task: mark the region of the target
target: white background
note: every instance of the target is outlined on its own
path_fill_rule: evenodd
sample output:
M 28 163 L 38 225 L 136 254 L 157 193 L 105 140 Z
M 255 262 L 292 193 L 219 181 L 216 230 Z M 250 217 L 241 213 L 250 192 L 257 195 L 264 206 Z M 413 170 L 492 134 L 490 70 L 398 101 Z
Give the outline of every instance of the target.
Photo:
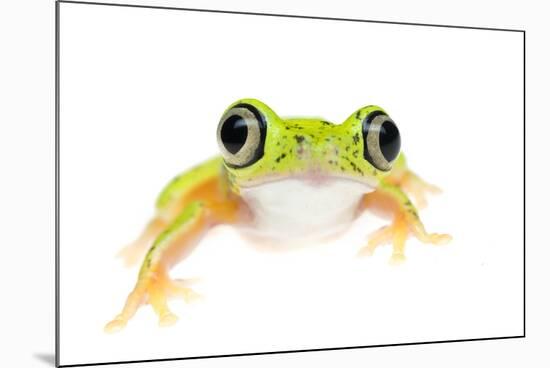
M 523 331 L 522 268 L 522 35 L 517 33 L 403 26 L 174 11 L 61 4 L 61 204 L 61 313 L 61 364 L 68 364 L 392 343 L 522 335 Z M 183 318 L 177 326 L 161 331 L 150 308 L 144 308 L 121 334 L 109 337 L 102 332 L 103 325 L 117 313 L 136 279 L 137 269 L 125 270 L 113 258 L 118 249 L 137 235 L 152 212 L 153 202 L 159 190 L 172 176 L 216 153 L 215 128 L 227 104 L 246 95 L 267 101 L 280 115 L 320 115 L 339 123 L 361 106 L 373 103 L 384 106 L 401 128 L 404 149 L 413 168 L 442 186 L 446 193 L 433 201 L 424 218 L 429 231 L 449 231 L 456 239 L 442 250 L 409 241 L 409 262 L 398 270 L 388 266 L 389 247 L 368 260 L 355 260 L 354 255 L 366 242 L 366 235 L 385 223 L 364 215 L 346 236 L 333 242 L 285 254 L 258 252 L 246 247 L 230 227 L 218 228 L 203 240 L 195 254 L 171 272 L 176 277 L 199 277 L 205 301 L 195 308 L 172 302 L 173 310 Z M 504 200 L 495 183 L 504 181 L 508 195 Z
M 19 358 L 19 364 L 36 365 L 49 361 L 53 352 L 53 216 L 53 133 L 52 129 L 53 103 L 53 63 L 52 44 L 53 7 L 42 4 L 44 13 L 32 12 L 23 6 L 19 9 L 25 18 L 10 17 L 11 22 L 1 22 L 9 31 L 2 34 L 18 35 L 7 43 L 14 49 L 3 62 L 8 62 L 2 69 L 3 79 L 11 82 L 4 99 L 7 103 L 3 109 L 2 126 L 9 129 L 8 134 L 3 133 L 2 161 L 9 170 L 4 181 L 2 221 L 5 225 L 5 243 L 9 249 L 10 262 L 4 263 L 5 296 L 4 301 L 2 345 L 10 347 L 5 359 L 13 364 Z M 494 4 L 472 7 L 439 9 L 431 5 L 410 7 L 405 4 L 399 7 L 388 2 L 387 8 L 370 8 L 362 10 L 341 4 L 337 9 L 318 8 L 310 11 L 304 6 L 278 3 L 277 7 L 259 9 L 235 2 L 236 6 L 248 10 L 282 11 L 364 17 L 375 19 L 385 19 L 480 25 L 523 27 L 528 30 L 528 159 L 528 297 L 528 338 L 524 340 L 408 347 L 241 358 L 185 362 L 189 366 L 213 366 L 217 364 L 291 364 L 295 365 L 312 364 L 333 365 L 345 360 L 356 366 L 372 363 L 389 366 L 405 362 L 434 366 L 442 364 L 458 366 L 488 362 L 508 366 L 517 365 L 528 358 L 537 362 L 533 365 L 545 365 L 539 360 L 548 358 L 540 354 L 548 322 L 544 311 L 548 310 L 548 302 L 545 295 L 538 290 L 545 290 L 547 249 L 544 245 L 542 216 L 545 197 L 540 190 L 548 185 L 535 168 L 542 167 L 535 162 L 548 156 L 541 149 L 546 136 L 542 106 L 542 86 L 548 85 L 546 70 L 537 68 L 547 64 L 549 57 L 538 48 L 544 35 L 535 9 L 516 6 L 499 4 L 499 14 L 494 13 Z M 29 48 L 30 41 L 35 41 L 37 47 Z M 41 23 L 37 14 L 43 17 Z

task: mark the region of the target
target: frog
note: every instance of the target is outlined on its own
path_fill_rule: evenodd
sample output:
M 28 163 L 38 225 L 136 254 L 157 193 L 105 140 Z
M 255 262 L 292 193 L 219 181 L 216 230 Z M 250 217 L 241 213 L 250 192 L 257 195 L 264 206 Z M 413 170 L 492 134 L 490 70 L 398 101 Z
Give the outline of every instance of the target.
M 384 109 L 376 105 L 360 107 L 339 124 L 318 118 L 281 118 L 266 104 L 254 98 L 245 98 L 232 103 L 223 113 L 216 129 L 219 154 L 174 177 L 158 195 L 154 215 L 138 238 L 120 253 L 129 265 L 142 259 L 136 283 L 119 314 L 104 327 L 106 332 L 121 331 L 142 305 L 149 304 L 157 314 L 159 326 L 173 325 L 179 318 L 169 309 L 168 300 L 177 296 L 189 301 L 200 295 L 183 282 L 169 276 L 170 268 L 187 258 L 208 231 L 218 225 L 229 225 L 260 238 L 271 239 L 282 245 L 300 239 L 310 242 L 340 233 L 366 211 L 386 215 L 390 223 L 370 234 L 367 244 L 359 248 L 358 255 L 372 255 L 379 246 L 389 243 L 392 247 L 391 264 L 405 261 L 405 243 L 411 236 L 423 243 L 438 245 L 451 241 L 450 234 L 427 232 L 419 215 L 419 209 L 425 206 L 427 194 L 440 192 L 439 188 L 427 182 L 410 169 L 401 148 L 401 135 L 396 124 Z

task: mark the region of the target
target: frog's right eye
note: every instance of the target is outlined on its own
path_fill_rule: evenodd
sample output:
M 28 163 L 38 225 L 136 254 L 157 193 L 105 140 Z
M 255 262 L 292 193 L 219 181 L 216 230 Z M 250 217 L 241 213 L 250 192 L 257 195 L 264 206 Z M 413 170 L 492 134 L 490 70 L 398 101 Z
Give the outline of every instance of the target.
M 362 122 L 362 126 L 364 141 L 364 158 L 376 168 L 382 171 L 389 171 L 392 167 L 392 163 L 397 157 L 400 151 L 401 141 L 399 131 L 392 119 L 384 112 L 380 110 L 375 110 L 368 115 Z
M 222 117 L 218 126 L 217 133 L 218 144 L 222 155 L 226 163 L 230 166 L 239 168 L 248 166 L 256 162 L 263 156 L 266 133 L 266 125 L 264 117 L 257 108 L 249 104 L 237 104 L 227 111 Z

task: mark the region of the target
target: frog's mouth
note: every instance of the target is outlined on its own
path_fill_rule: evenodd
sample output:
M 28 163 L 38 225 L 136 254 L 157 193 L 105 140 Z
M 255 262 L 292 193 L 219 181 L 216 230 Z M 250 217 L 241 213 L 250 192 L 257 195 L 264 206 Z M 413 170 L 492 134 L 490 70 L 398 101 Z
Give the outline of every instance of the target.
M 238 182 L 239 187 L 243 189 L 256 187 L 286 181 L 299 181 L 312 189 L 333 185 L 336 182 L 348 182 L 357 184 L 363 187 L 366 192 L 372 192 L 377 186 L 377 182 L 371 179 L 360 177 L 351 176 L 343 174 L 342 175 L 331 173 L 330 174 L 319 171 L 312 171 L 288 174 L 269 174 L 255 179 L 243 180 Z

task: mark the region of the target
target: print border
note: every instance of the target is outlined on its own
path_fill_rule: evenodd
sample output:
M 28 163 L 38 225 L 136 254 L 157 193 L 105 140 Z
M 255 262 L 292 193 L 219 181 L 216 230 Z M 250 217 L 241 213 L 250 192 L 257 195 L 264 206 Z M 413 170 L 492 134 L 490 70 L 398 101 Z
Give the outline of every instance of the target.
M 116 364 L 145 363 L 229 357 L 310 352 L 344 350 L 369 348 L 467 342 L 526 338 L 526 333 L 526 34 L 526 30 L 486 27 L 421 23 L 342 18 L 286 14 L 251 12 L 224 10 L 170 7 L 131 4 L 57 0 L 55 4 L 55 315 L 55 367 L 83 367 Z M 427 27 L 436 27 L 505 32 L 515 32 L 523 34 L 523 334 L 515 336 L 501 336 L 481 338 L 429 341 L 342 347 L 333 347 L 306 349 L 258 352 L 184 357 L 88 363 L 60 365 L 60 295 L 59 291 L 60 275 L 59 269 L 60 263 L 59 240 L 60 218 L 59 204 L 60 192 L 60 120 L 60 83 L 60 3 L 77 4 L 95 6 L 102 6 L 123 7 L 215 13 L 294 18 L 301 19 L 312 19 L 328 21 L 340 21 Z

